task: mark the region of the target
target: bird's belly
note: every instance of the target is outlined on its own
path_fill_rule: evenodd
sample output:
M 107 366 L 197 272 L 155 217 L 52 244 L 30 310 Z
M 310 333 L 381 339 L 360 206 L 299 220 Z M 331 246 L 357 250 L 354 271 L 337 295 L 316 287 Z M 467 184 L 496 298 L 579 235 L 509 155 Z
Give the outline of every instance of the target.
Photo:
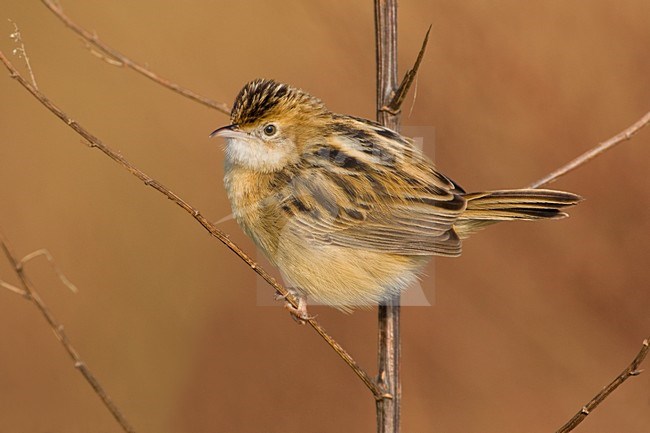
M 415 282 L 430 257 L 426 256 L 408 256 L 378 252 L 355 248 L 310 243 L 304 239 L 295 239 L 288 233 L 280 237 L 275 262 L 290 286 L 308 296 L 311 301 L 332 306 L 344 311 L 349 311 L 358 307 L 370 307 L 399 293 Z

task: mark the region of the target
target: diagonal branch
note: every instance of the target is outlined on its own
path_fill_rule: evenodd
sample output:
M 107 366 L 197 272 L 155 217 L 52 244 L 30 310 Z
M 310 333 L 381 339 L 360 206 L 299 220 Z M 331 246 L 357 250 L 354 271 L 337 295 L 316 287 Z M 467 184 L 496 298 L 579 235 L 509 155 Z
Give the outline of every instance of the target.
M 562 176 L 574 170 L 598 156 L 606 151 L 623 142 L 628 140 L 650 122 L 650 112 L 648 112 L 638 121 L 620 133 L 593 148 L 561 167 L 544 177 L 528 186 L 530 188 L 536 188 L 553 182 Z
M 44 5 L 51 11 L 69 28 L 90 45 L 96 48 L 107 55 L 106 59 L 111 58 L 118 62 L 108 62 L 111 64 L 124 66 L 133 70 L 161 85 L 185 97 L 217 110 L 225 114 L 229 114 L 231 109 L 224 103 L 218 102 L 198 94 L 173 82 L 161 77 L 139 63 L 129 58 L 120 52 L 101 41 L 96 34 L 92 33 L 73 22 L 63 11 L 59 4 L 52 0 L 41 0 Z
M 395 92 L 389 103 L 381 108 L 383 110 L 395 115 L 399 113 L 404 100 L 416 76 L 425 53 L 428 42 L 429 35 L 431 30 L 431 26 L 429 26 L 417 57 L 413 67 L 407 71 L 399 87 Z
M 186 211 L 214 237 L 224 244 L 297 309 L 298 305 L 297 299 L 292 295 L 265 270 L 261 267 L 237 245 L 229 239 L 228 235 L 220 230 L 200 213 L 197 209 L 159 182 L 155 180 L 126 160 L 123 156 L 108 146 L 82 126 L 67 115 L 43 94 L 21 76 L 0 50 L 0 60 L 10 72 L 11 77 L 15 79 L 43 105 L 50 111 L 86 140 L 91 148 L 96 148 L 127 170 L 143 182 L 165 196 Z M 383 399 L 383 394 L 380 388 L 370 376 L 365 372 L 345 349 L 313 318 L 307 321 L 312 327 L 343 360 L 354 372 L 372 393 L 375 399 Z
M 80 371 L 83 376 L 121 427 L 127 433 L 135 433 L 135 431 L 116 405 L 108 395 L 100 383 L 80 357 L 78 353 L 72 345 L 67 336 L 62 325 L 56 320 L 26 275 L 23 267 L 24 261 L 18 259 L 12 250 L 4 236 L 0 232 L 0 246 L 11 265 L 20 282 L 22 289 L 14 287 L 8 287 L 4 283 L 2 286 L 22 295 L 34 304 L 48 323 L 53 332 L 72 360 L 76 369 Z
M 638 368 L 646 357 L 649 350 L 649 339 L 645 339 L 642 344 L 642 348 L 627 368 L 605 387 L 584 406 L 563 426 L 555 433 L 567 433 L 571 431 L 578 425 L 603 401 L 619 386 L 624 382 L 631 377 L 639 375 L 643 371 Z

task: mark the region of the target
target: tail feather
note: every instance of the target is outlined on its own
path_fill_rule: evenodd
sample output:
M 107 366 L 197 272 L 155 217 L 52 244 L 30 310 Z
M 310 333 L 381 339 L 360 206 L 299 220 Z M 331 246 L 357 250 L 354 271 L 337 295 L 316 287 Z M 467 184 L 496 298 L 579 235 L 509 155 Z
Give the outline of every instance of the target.
M 515 220 L 558 219 L 568 216 L 562 209 L 576 204 L 583 199 L 578 195 L 561 191 L 538 189 L 522 189 L 518 190 L 502 190 L 468 194 L 464 196 L 467 201 L 467 208 L 454 224 L 454 229 L 462 240 L 471 234 L 487 226 L 500 221 Z

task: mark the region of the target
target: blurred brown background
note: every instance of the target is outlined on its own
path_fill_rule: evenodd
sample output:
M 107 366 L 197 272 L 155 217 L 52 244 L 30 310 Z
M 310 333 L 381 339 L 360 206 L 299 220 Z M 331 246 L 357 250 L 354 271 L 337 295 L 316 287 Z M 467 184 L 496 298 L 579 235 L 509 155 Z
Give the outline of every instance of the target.
M 366 389 L 310 328 L 296 325 L 282 309 L 256 306 L 256 276 L 182 211 L 97 151 L 88 149 L 77 135 L 50 114 L 3 72 L 0 78 L 0 225 L 20 255 L 47 247 L 80 290 L 75 296 L 62 286 L 42 259 L 28 265 L 30 276 L 84 358 L 139 432 L 374 432 L 374 402 Z M 423 285 L 433 307 L 407 307 L 403 313 L 403 427 L 405 432 L 552 432 L 629 363 L 650 331 L 648 255 L 650 251 L 650 129 L 646 131 L 553 185 L 587 197 L 566 221 L 494 226 L 467 242 L 462 258 L 435 260 Z M 469 190 L 524 186 L 636 121 L 650 106 L 650 1 L 439 1 L 402 1 L 399 13 L 400 70 L 412 64 L 428 24 L 433 24 L 429 47 L 418 78 L 416 102 L 404 125 L 435 127 L 435 144 L 426 140 L 425 149 L 443 171 Z M 256 77 L 271 77 L 297 85 L 322 98 L 332 110 L 374 118 L 373 10 L 371 2 L 271 1 L 225 2 L 93 1 L 61 0 L 68 15 L 106 41 L 166 77 L 229 105 L 244 82 Z M 38 1 L 2 0 L 0 49 L 12 52 L 10 18 L 19 24 L 40 87 L 72 117 L 215 221 L 230 213 L 222 185 L 222 143 L 206 138 L 211 130 L 228 122 L 228 117 L 183 98 L 127 70 L 108 65 L 97 58 Z M 118 427 L 77 372 L 33 306 L 3 289 L 0 293 L 0 432 L 119 432 Z M 650 431 L 650 373 L 629 381 L 585 421 L 578 431 L 639 433 Z M 313 309 L 326 328 L 374 375 L 376 310 L 346 315 L 322 307 Z M 254 248 L 232 220 L 220 225 L 248 252 Z M 16 282 L 3 258 L 0 277 Z

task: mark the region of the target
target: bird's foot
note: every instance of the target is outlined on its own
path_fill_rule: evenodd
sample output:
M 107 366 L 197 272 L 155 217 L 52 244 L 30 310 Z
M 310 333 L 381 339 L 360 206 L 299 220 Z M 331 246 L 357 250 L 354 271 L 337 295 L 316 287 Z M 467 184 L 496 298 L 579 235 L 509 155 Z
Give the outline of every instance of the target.
M 313 319 L 317 316 L 308 315 L 306 297 L 294 290 L 290 290 L 287 294 L 283 294 L 277 293 L 275 298 L 278 300 L 285 300 L 284 306 L 289 312 L 294 320 L 300 324 L 303 325 L 308 321 Z M 295 306 L 287 300 L 288 295 L 293 295 L 299 305 Z

